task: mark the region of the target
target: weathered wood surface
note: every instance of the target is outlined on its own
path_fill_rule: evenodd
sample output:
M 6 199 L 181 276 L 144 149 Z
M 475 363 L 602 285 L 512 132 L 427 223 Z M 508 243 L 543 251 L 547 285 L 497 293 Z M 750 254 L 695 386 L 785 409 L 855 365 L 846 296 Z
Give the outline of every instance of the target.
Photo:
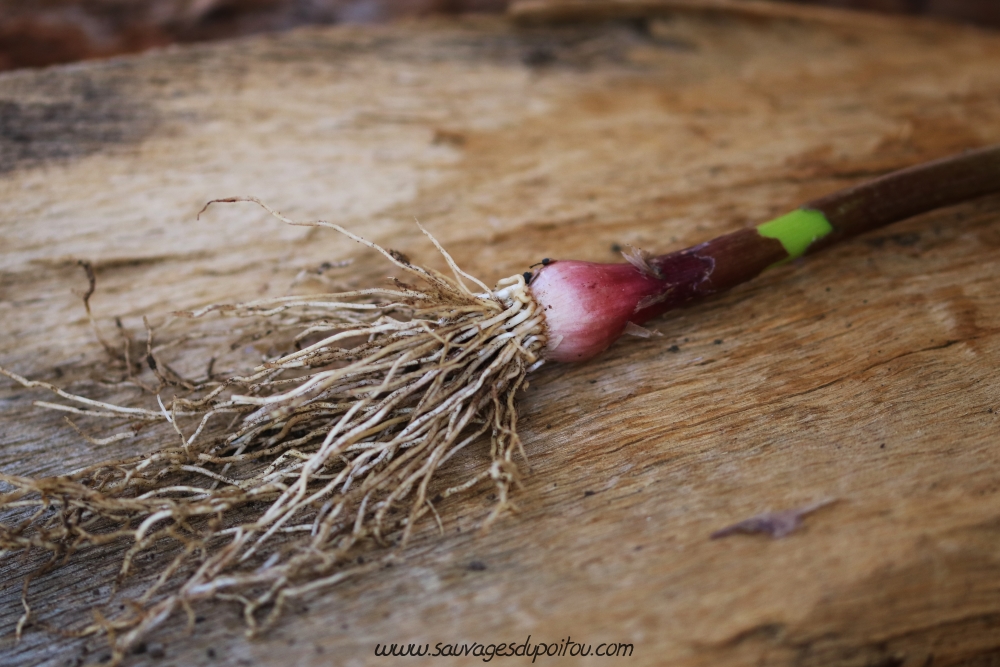
M 971 29 L 855 26 L 677 16 L 647 23 L 518 28 L 498 19 L 318 30 L 0 77 L 3 141 L 0 152 L 0 366 L 98 395 L 136 400 L 137 393 L 96 384 L 104 357 L 85 320 L 79 296 L 87 285 L 76 259 L 92 260 L 99 275 L 93 310 L 110 338 L 115 315 L 137 333 L 144 314 L 287 291 L 301 271 L 331 260 L 357 260 L 326 274 L 342 284 L 377 281 L 387 270 L 375 255 L 330 233 L 285 227 L 248 205 L 217 208 L 197 222 L 194 214 L 210 197 L 256 194 L 297 219 L 326 217 L 431 264 L 442 264 L 411 222 L 417 216 L 466 267 L 491 282 L 546 256 L 612 261 L 615 242 L 665 252 L 758 222 L 816 196 L 893 168 L 1000 140 L 1000 36 Z M 923 216 L 763 276 L 751 285 L 658 322 L 663 338 L 624 340 L 591 364 L 542 369 L 524 397 L 522 427 L 530 468 L 516 497 L 520 510 L 483 535 L 475 529 L 490 508 L 489 489 L 444 503 L 445 537 L 428 521 L 399 566 L 327 591 L 259 640 L 244 639 L 235 608 L 210 606 L 190 638 L 172 642 L 160 631 L 134 665 L 431 664 L 414 659 L 375 659 L 375 643 L 573 641 L 634 643 L 632 658 L 545 659 L 546 664 L 794 665 L 987 665 L 1000 658 L 1000 272 L 1000 198 Z M 89 446 L 56 415 L 31 406 L 47 395 L 0 382 L 0 467 L 16 474 L 54 474 L 153 442 Z M 0 664 L 67 665 L 102 657 L 101 641 L 60 638 L 35 627 L 13 643 L 24 563 L 8 556 L 0 567 Z M 60 611 L 101 599 L 113 579 L 113 564 L 95 551 L 33 583 L 39 618 L 62 624 Z M 788 508 L 836 497 L 785 540 L 748 535 L 710 541 L 712 531 L 768 509 Z

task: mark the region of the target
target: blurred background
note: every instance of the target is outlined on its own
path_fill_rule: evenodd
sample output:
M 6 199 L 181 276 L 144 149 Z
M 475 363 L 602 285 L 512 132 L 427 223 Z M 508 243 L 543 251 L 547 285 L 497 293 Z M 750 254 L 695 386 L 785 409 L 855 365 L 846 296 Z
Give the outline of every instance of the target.
M 278 31 L 309 24 L 358 23 L 382 22 L 410 16 L 480 12 L 500 13 L 506 9 L 507 0 L 30 0 L 0 0 L 0 70 L 42 66 L 141 51 L 171 44 L 222 39 L 255 33 Z M 921 15 L 1000 28 L 1000 0 L 797 0 L 805 3 L 880 12 Z

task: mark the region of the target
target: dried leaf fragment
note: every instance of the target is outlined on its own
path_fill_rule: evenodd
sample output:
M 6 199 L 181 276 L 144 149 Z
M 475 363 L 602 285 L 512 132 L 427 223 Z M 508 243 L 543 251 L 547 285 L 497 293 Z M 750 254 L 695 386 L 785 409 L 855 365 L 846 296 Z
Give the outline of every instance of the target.
M 797 508 L 759 514 L 716 531 L 711 534 L 711 539 L 717 539 L 740 533 L 745 534 L 751 534 L 764 533 L 775 539 L 783 538 L 793 532 L 801 526 L 802 520 L 805 516 L 835 502 L 837 499 L 826 499 L 812 504 Z

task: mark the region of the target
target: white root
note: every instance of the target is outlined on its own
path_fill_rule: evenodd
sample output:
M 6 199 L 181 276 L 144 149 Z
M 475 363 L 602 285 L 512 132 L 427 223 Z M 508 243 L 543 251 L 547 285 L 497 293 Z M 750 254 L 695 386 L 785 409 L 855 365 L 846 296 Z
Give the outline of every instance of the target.
M 264 622 L 270 622 L 288 599 L 344 579 L 354 571 L 344 563 L 375 543 L 405 542 L 425 514 L 440 528 L 439 501 L 491 478 L 499 500 L 490 522 L 509 504 L 510 485 L 516 480 L 515 452 L 520 452 L 514 396 L 541 362 L 546 339 L 544 317 L 521 276 L 504 279 L 492 290 L 462 270 L 428 233 L 453 272 L 453 280 L 414 264 L 329 222 L 297 223 L 267 209 L 286 222 L 332 228 L 377 251 L 423 285 L 260 300 L 241 304 L 208 306 L 185 316 L 201 318 L 213 313 L 261 322 L 261 328 L 306 332 L 314 342 L 218 382 L 208 378 L 186 394 L 160 400 L 154 409 L 122 407 L 88 398 L 0 369 L 2 373 L 26 387 L 48 389 L 70 404 L 38 403 L 48 408 L 136 423 L 169 422 L 181 443 L 127 459 L 100 463 L 61 477 L 34 478 L 0 474 L 10 490 L 0 495 L 0 552 L 42 548 L 59 557 L 115 539 L 133 542 L 121 568 L 127 574 L 138 552 L 172 539 L 179 551 L 141 599 L 142 610 L 115 620 L 105 618 L 84 630 L 115 636 L 115 658 L 120 659 L 131 644 L 193 602 L 209 598 L 241 601 L 250 628 L 257 628 L 259 611 L 269 609 Z M 469 478 L 444 489 L 434 483 L 442 464 L 488 432 L 491 448 Z M 227 430 L 217 425 L 216 414 L 236 418 Z M 483 291 L 471 292 L 465 279 Z M 24 512 L 39 509 L 27 522 Z

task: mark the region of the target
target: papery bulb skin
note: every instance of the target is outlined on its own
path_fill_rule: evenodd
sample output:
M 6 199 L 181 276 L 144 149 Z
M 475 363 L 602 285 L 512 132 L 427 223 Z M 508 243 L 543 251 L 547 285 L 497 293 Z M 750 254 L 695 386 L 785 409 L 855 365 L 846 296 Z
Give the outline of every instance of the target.
M 645 296 L 658 289 L 657 280 L 646 276 L 630 264 L 601 264 L 589 262 L 566 260 L 554 262 L 542 268 L 533 278 L 530 287 L 532 294 L 543 310 L 547 328 L 548 345 L 545 351 L 546 359 L 562 362 L 583 361 L 592 357 L 609 347 L 623 332 L 639 301 Z

